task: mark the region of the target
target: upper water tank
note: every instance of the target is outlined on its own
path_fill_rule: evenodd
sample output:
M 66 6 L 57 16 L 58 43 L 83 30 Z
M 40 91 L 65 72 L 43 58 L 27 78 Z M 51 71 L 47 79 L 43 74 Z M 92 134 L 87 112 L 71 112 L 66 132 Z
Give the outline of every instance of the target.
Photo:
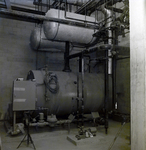
M 69 25 L 70 24 L 65 24 L 49 21 L 44 21 L 43 26 L 44 30 L 44 34 L 45 34 L 48 40 L 63 41 L 68 41 L 72 43 L 81 44 L 92 44 L 96 41 L 96 37 L 93 37 L 93 35 L 97 30 L 89 28 L 82 27 Z M 57 18 L 66 20 L 73 21 L 72 19 L 66 19 L 65 16 L 65 11 L 53 9 L 51 9 L 46 13 L 46 17 L 51 18 Z M 76 19 L 79 19 L 86 22 L 88 21 L 93 22 L 95 22 L 95 18 L 78 14 L 67 12 L 66 15 L 68 17 Z M 80 22 L 82 21 L 77 21 Z
M 64 42 L 60 42 L 54 41 L 49 40 L 45 37 L 43 29 L 41 28 L 36 27 L 32 32 L 30 38 L 30 45 L 32 49 L 37 50 L 47 51 L 52 50 L 57 50 L 64 51 L 65 47 L 65 43 Z

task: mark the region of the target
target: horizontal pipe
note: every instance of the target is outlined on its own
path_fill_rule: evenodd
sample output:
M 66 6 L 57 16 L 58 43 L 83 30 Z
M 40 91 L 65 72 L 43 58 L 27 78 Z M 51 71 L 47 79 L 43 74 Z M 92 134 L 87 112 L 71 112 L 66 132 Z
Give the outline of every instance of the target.
M 42 122 L 38 122 L 36 123 L 29 123 L 29 126 L 39 126 L 40 127 L 41 126 L 42 127 L 50 124 L 48 122 L 44 122 L 40 123 Z
M 119 13 L 123 13 L 123 10 L 121 9 L 109 6 L 106 6 L 106 8 L 115 12 Z
M 54 123 L 46 122 L 39 122 L 33 123 L 29 123 L 29 127 L 30 126 L 36 127 L 35 126 L 41 127 L 49 125 L 65 124 L 73 122 L 70 120 L 58 120 L 58 121 Z
M 45 16 L 41 15 L 34 14 L 25 12 L 18 11 L 14 10 L 0 9 L 0 17 L 11 19 L 13 19 L 22 21 L 33 22 L 33 23 L 38 22 L 42 22 L 46 19 Z
M 74 12 L 80 14 L 86 13 L 85 12 L 85 10 L 87 10 L 90 5 L 95 6 L 96 2 L 95 2 L 92 0 L 93 1 L 89 1 L 83 4 L 82 7 L 81 7 L 76 11 Z M 85 14 L 85 15 L 86 15 L 87 14 Z
M 78 2 L 78 0 L 67 0 L 67 5 L 68 4 L 78 6 L 82 6 L 83 4 L 83 2 Z M 59 2 L 61 1 L 59 0 L 54 0 L 52 1 Z M 65 3 L 66 1 L 66 0 L 63 0 L 60 2 Z
M 119 57 L 115 60 L 119 60 L 126 59 L 130 58 L 130 56 L 122 56 L 124 57 Z
M 90 9 L 90 14 L 91 14 L 95 11 L 95 7 L 96 8 L 100 9 L 98 8 L 100 7 L 104 4 L 107 6 L 111 6 L 117 3 L 117 2 L 121 2 L 123 0 L 105 0 L 107 1 L 103 0 L 100 0 L 96 3 L 98 4 L 94 4 L 96 5 Z
M 57 22 L 62 24 L 66 24 L 70 25 L 75 26 L 86 28 L 95 29 L 99 29 L 99 26 L 98 26 L 94 24 L 90 24 L 86 23 L 86 24 L 81 22 L 77 22 L 69 20 L 62 19 L 58 18 L 48 17 L 41 15 L 34 14 L 25 12 L 17 11 L 14 10 L 0 9 L 0 17 L 5 18 L 18 20 L 22 21 L 33 22 L 33 23 L 46 21 L 55 22 Z
M 69 60 L 70 59 L 78 57 L 81 57 L 82 55 L 91 53 L 96 51 L 99 50 L 99 47 L 95 46 L 95 47 L 90 48 L 78 53 L 73 54 L 68 56 Z
M 18 0 L 14 0 L 16 1 L 11 2 L 11 5 L 15 5 L 20 6 L 33 8 L 34 9 L 33 1 L 24 1 L 20 0 L 22 1 Z
M 95 22 L 86 20 L 86 16 L 85 15 L 85 20 L 77 19 L 78 18 L 68 17 L 67 14 L 67 0 L 66 0 L 65 5 L 65 9 L 64 18 L 67 19 L 71 19 L 72 20 L 84 22 L 86 24 L 87 23 L 91 23 L 97 25 L 99 25 L 99 22 L 98 24 L 95 18 Z
M 14 2 L 16 3 L 12 2 L 11 3 L 11 10 L 19 11 L 24 12 L 26 12 L 34 14 L 45 15 L 45 12 L 39 11 L 34 9 L 34 6 L 27 7 L 29 6 L 27 5 L 22 5 L 24 4 L 20 5 L 21 4 Z M 0 8 L 4 8 L 7 9 L 7 7 L 4 2 L 2 2 L 4 3 L 0 2 Z

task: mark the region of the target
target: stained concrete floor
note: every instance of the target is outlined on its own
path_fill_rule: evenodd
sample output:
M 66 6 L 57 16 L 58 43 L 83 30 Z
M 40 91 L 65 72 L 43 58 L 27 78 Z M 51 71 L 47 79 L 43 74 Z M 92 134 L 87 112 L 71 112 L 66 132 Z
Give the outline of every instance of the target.
M 42 128 L 38 128 L 37 131 L 34 127 L 30 129 L 30 133 L 34 143 L 36 150 L 109 150 L 109 148 L 115 137 L 121 126 L 121 123 L 110 120 L 109 123 L 109 127 L 107 136 L 105 133 L 104 127 L 102 126 L 98 126 L 97 129 L 96 136 L 91 138 L 87 138 L 79 140 L 78 141 L 75 137 L 78 133 L 78 131 L 75 124 L 71 124 L 71 127 L 70 134 L 68 134 L 68 128 L 67 126 L 61 127 L 63 126 L 56 127 L 52 129 L 49 127 Z M 7 135 L 6 131 L 4 127 L 3 122 L 0 122 L 0 134 L 2 142 L 2 150 L 16 150 L 19 144 L 25 135 L 21 134 L 17 136 L 13 136 Z M 123 127 L 111 150 L 130 150 L 130 139 L 129 141 L 130 135 L 130 123 L 126 123 Z M 19 148 L 21 150 L 33 150 L 32 144 L 27 145 L 26 141 L 24 141 Z M 69 141 L 67 140 L 67 136 L 69 136 L 76 140 L 77 144 L 78 145 L 75 145 Z M 88 124 L 84 125 L 89 128 L 94 124 Z

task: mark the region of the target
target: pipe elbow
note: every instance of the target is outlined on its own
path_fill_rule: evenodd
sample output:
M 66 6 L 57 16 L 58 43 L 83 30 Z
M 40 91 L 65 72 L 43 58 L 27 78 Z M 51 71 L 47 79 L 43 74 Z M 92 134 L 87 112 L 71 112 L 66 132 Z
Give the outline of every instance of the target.
M 102 5 L 101 10 L 105 16 L 107 18 L 111 17 L 113 15 L 113 11 L 108 9 L 104 6 L 103 7 Z
M 113 20 L 112 15 L 113 17 L 113 11 L 108 9 L 104 6 L 102 6 L 101 9 L 102 12 L 105 16 L 105 23 L 107 28 L 110 27 Z

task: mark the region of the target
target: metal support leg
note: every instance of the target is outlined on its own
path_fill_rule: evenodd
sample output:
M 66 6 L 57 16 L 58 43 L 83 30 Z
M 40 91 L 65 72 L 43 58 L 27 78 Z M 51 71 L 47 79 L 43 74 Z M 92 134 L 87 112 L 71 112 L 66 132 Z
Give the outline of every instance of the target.
M 81 113 L 82 117 L 82 126 L 84 126 L 84 59 L 82 55 L 82 104 L 81 109 L 82 113 L 81 111 L 82 115 Z
M 105 66 L 105 99 L 104 103 L 105 113 L 105 131 L 107 135 L 108 123 L 108 106 L 109 92 L 109 82 L 108 67 L 108 62 L 109 64 L 108 59 L 108 50 L 106 50 L 105 53 L 105 59 L 106 57 Z
M 63 71 L 66 72 L 71 72 L 70 66 L 69 63 L 69 57 L 68 59 L 69 54 L 70 44 L 69 42 L 66 42 L 65 50 L 64 57 L 64 67 Z
M 30 141 L 31 143 L 32 144 L 34 149 L 36 150 L 35 146 L 29 132 L 29 116 L 30 118 L 29 113 L 25 113 L 25 114 L 27 118 L 25 119 L 28 119 L 27 129 L 27 133 L 26 134 L 20 143 L 17 148 L 18 149 L 22 143 L 22 141 L 23 143 L 26 137 L 27 137 L 27 145 L 28 147 Z
M 13 115 L 13 132 L 15 132 L 16 126 L 16 112 L 14 110 Z

